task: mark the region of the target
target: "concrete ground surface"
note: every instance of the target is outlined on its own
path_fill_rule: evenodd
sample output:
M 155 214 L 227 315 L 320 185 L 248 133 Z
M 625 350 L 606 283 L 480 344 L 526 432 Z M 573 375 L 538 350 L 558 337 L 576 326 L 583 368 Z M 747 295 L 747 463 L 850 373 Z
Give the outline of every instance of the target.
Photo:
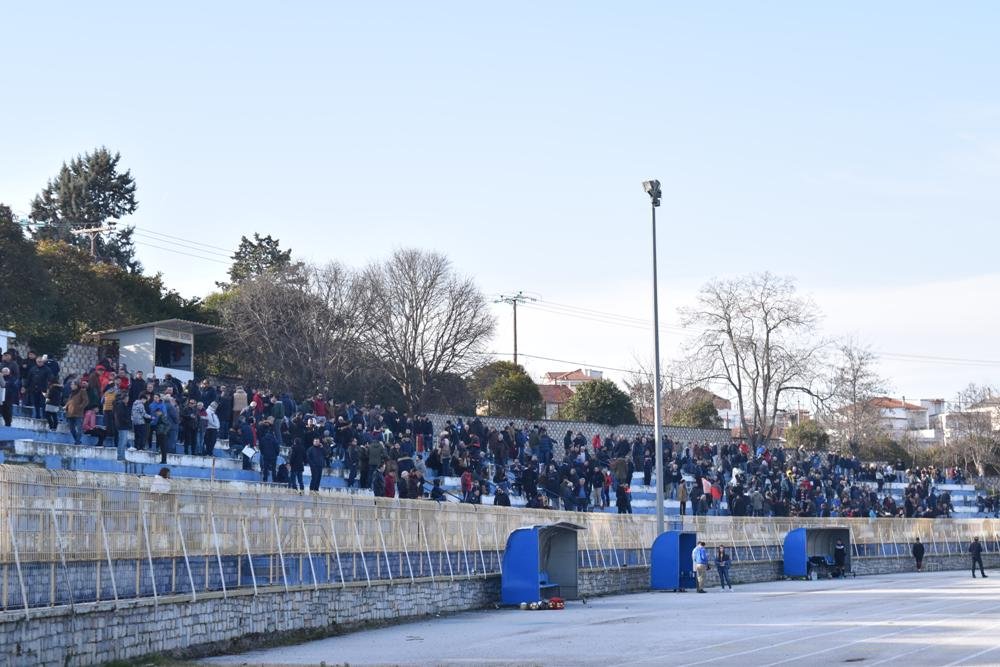
M 354 633 L 299 645 L 208 659 L 202 664 L 229 665 L 491 665 L 602 665 L 830 665 L 834 664 L 887 665 L 1000 665 L 1000 571 L 984 580 L 965 571 L 872 576 L 843 580 L 787 581 L 737 586 L 732 592 L 711 588 L 708 593 L 647 593 L 598 598 L 568 604 L 564 611 L 525 611 L 508 609 L 473 612 Z

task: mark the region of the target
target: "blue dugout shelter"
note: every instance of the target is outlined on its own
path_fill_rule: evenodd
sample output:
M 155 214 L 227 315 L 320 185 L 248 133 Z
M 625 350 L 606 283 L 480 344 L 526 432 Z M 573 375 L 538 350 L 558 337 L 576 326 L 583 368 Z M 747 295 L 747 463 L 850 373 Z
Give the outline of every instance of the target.
M 834 556 L 837 539 L 844 541 L 845 549 L 844 573 L 851 571 L 850 529 L 843 527 L 804 527 L 795 529 L 787 533 L 784 542 L 784 576 L 789 577 L 808 577 L 812 571 L 824 574 L 832 573 L 836 568 Z
M 695 532 L 667 531 L 658 536 L 654 541 L 651 549 L 650 568 L 651 590 L 661 590 L 680 591 L 697 585 L 693 565 L 692 552 L 697 544 L 697 536 Z
M 555 524 L 528 526 L 514 530 L 508 538 L 503 556 L 503 568 L 501 578 L 501 602 L 505 605 L 518 605 L 523 602 L 531 602 L 557 597 L 569 600 L 578 599 L 578 558 L 577 533 L 585 527 L 566 522 L 560 522 Z

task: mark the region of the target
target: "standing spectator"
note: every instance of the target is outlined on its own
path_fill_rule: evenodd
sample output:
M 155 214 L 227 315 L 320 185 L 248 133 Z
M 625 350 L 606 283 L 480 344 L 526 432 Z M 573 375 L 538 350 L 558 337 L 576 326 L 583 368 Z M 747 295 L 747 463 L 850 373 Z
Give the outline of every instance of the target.
M 80 383 L 74 382 L 70 384 L 70 393 L 65 406 L 65 411 L 66 419 L 74 444 L 81 445 L 81 429 L 82 421 L 89 399 L 85 388 Z
M 116 433 L 114 422 L 114 404 L 117 393 L 115 384 L 109 384 L 106 387 L 101 399 L 101 413 L 104 423 L 104 428 L 98 440 L 98 446 L 103 447 L 105 438 L 109 435 L 111 436 L 113 445 L 116 441 Z
M 321 440 L 314 437 L 312 445 L 306 453 L 307 462 L 310 468 L 311 477 L 310 488 L 310 492 L 318 492 L 322 480 L 323 472 L 325 465 L 325 455 L 323 449 Z
M 709 567 L 708 557 L 704 542 L 699 542 L 692 552 L 692 560 L 695 571 L 697 583 L 697 593 L 706 593 L 704 588 L 706 577 L 706 573 Z
M 386 464 L 382 463 L 377 466 L 372 474 L 371 486 L 373 493 L 376 497 L 382 497 L 385 491 L 386 479 L 384 473 Z
M 34 418 L 39 419 L 44 419 L 45 394 L 53 377 L 50 368 L 46 365 L 47 357 L 43 355 L 34 359 L 34 363 L 29 367 L 26 382 L 26 392 L 27 404 L 32 406 L 34 410 Z
M 211 402 L 205 412 L 204 456 L 214 456 L 214 450 L 218 435 L 220 426 L 220 422 L 216 411 L 218 407 L 217 402 Z
M 834 562 L 835 566 L 834 571 L 835 576 L 844 576 L 847 557 L 847 553 L 846 546 L 842 540 L 838 539 L 834 548 Z
M 225 386 L 221 386 L 219 392 L 218 397 L 216 401 L 219 405 L 217 412 L 220 422 L 220 426 L 219 433 L 228 438 L 228 434 L 233 421 L 233 397 L 229 392 Z
M 976 536 L 970 546 L 968 551 L 972 558 L 972 575 L 974 579 L 977 563 L 983 578 L 987 578 L 983 566 L 982 554 L 983 548 L 978 536 Z
M 144 450 L 148 441 L 148 425 L 150 420 L 150 416 L 146 409 L 146 402 L 147 396 L 145 392 L 141 392 L 132 403 L 130 414 L 133 433 L 133 446 L 138 450 Z
M 731 564 L 731 560 L 724 546 L 718 546 L 715 557 L 715 565 L 719 576 L 721 589 L 725 590 L 727 586 L 730 591 L 732 587 L 729 575 L 729 571 Z
M 359 470 L 360 452 L 356 438 L 352 438 L 349 446 L 345 454 L 344 464 L 348 471 L 347 488 L 353 488 L 357 479 Z
M 183 453 L 187 455 L 198 453 L 196 449 L 196 441 L 199 415 L 197 409 L 197 403 L 195 399 L 189 398 L 181 411 L 181 438 L 183 445 Z
M 248 405 L 246 392 L 242 386 L 237 386 L 237 387 L 232 396 L 232 414 L 231 419 L 232 423 L 239 423 L 239 418 L 242 413 L 246 409 Z
M 911 552 L 915 560 L 916 570 L 918 571 L 922 571 L 922 564 L 925 552 L 925 547 L 920 541 L 919 537 L 917 537 L 912 545 Z
M 677 499 L 679 503 L 679 512 L 680 516 L 686 515 L 686 508 L 688 497 L 688 492 L 686 483 L 682 479 L 677 488 Z
M 167 448 L 170 426 L 165 416 L 162 402 L 153 415 L 153 419 L 151 423 L 157 446 L 161 454 L 161 464 L 166 464 L 168 451 Z
M 58 416 L 62 406 L 63 388 L 55 378 L 51 378 L 50 382 L 46 395 L 45 415 L 49 430 L 56 431 L 58 426 Z
M 301 439 L 296 438 L 293 443 L 289 456 L 289 466 L 290 470 L 289 483 L 289 487 L 296 490 L 303 491 L 304 487 L 303 473 L 306 461 L 306 449 Z M 312 491 L 312 480 L 310 487 Z
M 260 427 L 263 431 L 259 438 L 261 477 L 263 482 L 274 481 L 274 477 L 276 473 L 277 458 L 280 452 L 278 444 L 273 432 L 273 425 L 267 421 L 261 423 Z
M 180 427 L 180 416 L 179 407 L 175 395 L 167 396 L 165 400 L 165 408 L 164 415 L 168 425 L 168 438 L 167 447 L 169 453 L 177 453 L 177 444 Z
M 126 459 L 126 452 L 128 436 L 131 425 L 131 417 L 127 400 L 127 393 L 122 390 L 116 393 L 113 409 L 112 420 L 113 418 L 116 437 L 117 456 L 117 460 L 122 461 Z
M 0 367 L 0 416 L 2 416 L 4 426 L 11 427 L 13 412 L 13 405 L 16 399 L 17 393 L 17 384 L 15 376 L 9 366 Z M 4 357 L 7 358 L 10 354 L 5 352 Z

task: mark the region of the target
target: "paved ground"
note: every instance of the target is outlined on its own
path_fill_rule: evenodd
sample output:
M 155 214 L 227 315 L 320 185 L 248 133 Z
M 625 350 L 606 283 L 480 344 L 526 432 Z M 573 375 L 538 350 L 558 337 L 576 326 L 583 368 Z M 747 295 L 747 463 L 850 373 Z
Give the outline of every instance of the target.
M 707 594 L 650 593 L 600 598 L 571 603 L 565 611 L 482 611 L 351 634 L 296 646 L 212 659 L 207 663 L 239 665 L 345 664 L 352 665 L 602 665 L 821 665 L 852 663 L 864 665 L 1000 665 L 1000 570 L 991 579 L 972 578 L 967 571 L 862 577 L 841 581 L 777 582 L 736 587 L 733 592 L 714 589 Z

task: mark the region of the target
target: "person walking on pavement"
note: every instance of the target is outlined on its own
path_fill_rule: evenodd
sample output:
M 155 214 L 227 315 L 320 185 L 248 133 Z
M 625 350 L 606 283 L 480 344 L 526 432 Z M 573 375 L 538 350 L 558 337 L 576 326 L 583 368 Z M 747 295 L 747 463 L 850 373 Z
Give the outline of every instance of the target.
M 987 578 L 983 567 L 982 554 L 983 548 L 978 536 L 973 539 L 968 550 L 972 558 L 972 575 L 974 579 L 977 563 L 983 578 Z
M 692 559 L 696 576 L 697 584 L 697 593 L 705 593 L 704 587 L 706 578 L 706 573 L 708 569 L 708 558 L 707 551 L 705 547 L 705 542 L 699 542 L 692 552 Z
M 911 549 L 911 552 L 915 560 L 916 570 L 918 571 L 922 571 L 922 564 L 925 552 L 925 547 L 920 541 L 919 537 L 916 537 Z

